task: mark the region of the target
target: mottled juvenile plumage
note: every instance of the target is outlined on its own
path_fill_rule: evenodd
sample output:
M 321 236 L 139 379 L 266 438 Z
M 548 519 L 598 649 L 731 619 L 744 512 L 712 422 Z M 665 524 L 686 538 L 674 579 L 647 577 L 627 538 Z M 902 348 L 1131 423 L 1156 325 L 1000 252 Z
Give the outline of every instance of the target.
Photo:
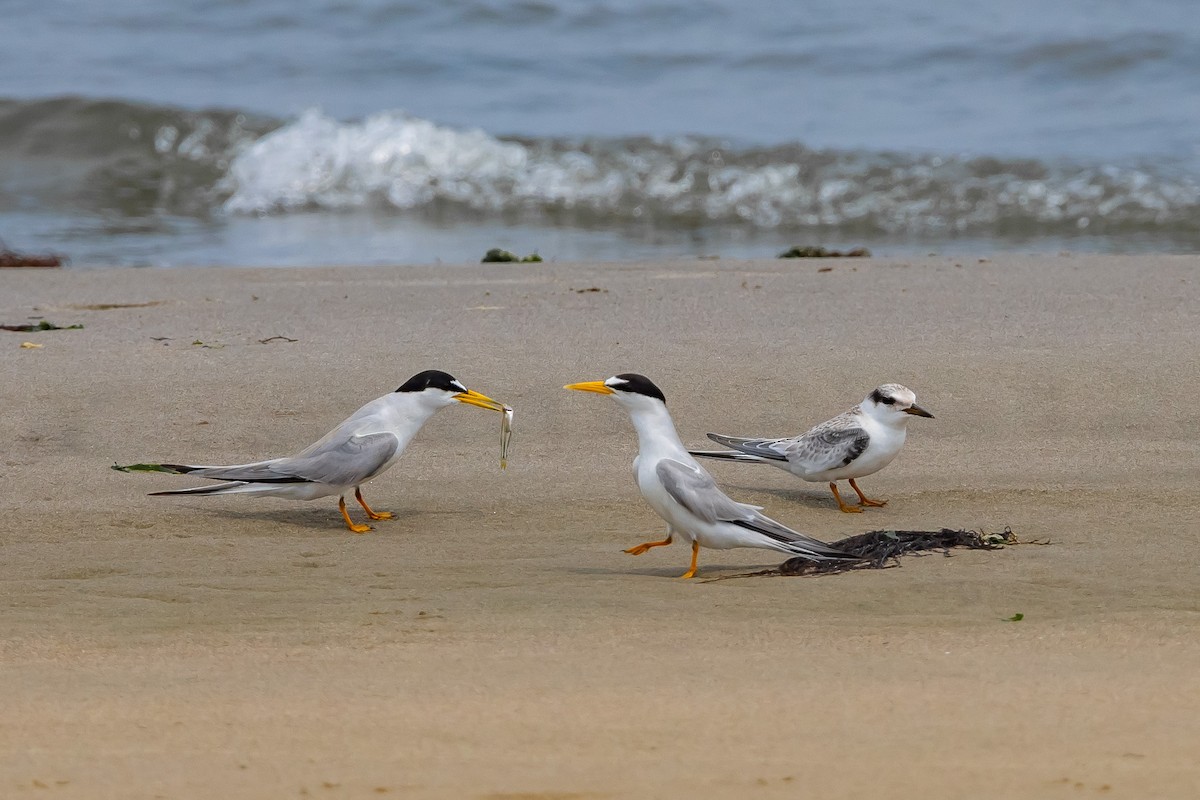
M 795 437 L 777 438 L 745 438 L 708 433 L 710 439 L 733 450 L 726 451 L 690 451 L 693 456 L 744 463 L 768 463 L 788 471 L 809 482 L 827 482 L 843 512 L 859 512 L 862 506 L 883 506 L 887 501 L 869 499 L 860 490 L 855 479 L 875 473 L 892 462 L 905 443 L 907 422 L 913 416 L 933 418 L 931 414 L 916 404 L 916 395 L 900 384 L 884 384 L 875 389 L 859 404 Z M 846 479 L 861 499 L 861 506 L 849 506 L 842 501 L 835 481 Z

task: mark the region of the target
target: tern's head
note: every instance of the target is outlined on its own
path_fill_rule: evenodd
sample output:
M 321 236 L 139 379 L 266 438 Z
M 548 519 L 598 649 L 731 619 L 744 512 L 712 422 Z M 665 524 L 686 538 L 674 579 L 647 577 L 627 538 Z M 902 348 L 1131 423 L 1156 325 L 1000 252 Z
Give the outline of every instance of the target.
M 909 389 L 899 384 L 885 384 L 878 387 L 870 393 L 861 405 L 863 412 L 882 422 L 893 424 L 905 424 L 911 416 L 931 418 L 934 416 L 916 404 L 916 394 Z
M 419 403 L 435 408 L 439 408 L 460 402 L 491 410 L 504 411 L 504 405 L 477 392 L 469 390 L 457 379 L 445 372 L 437 370 L 426 370 L 413 376 L 395 391 L 417 398 Z
M 643 375 L 632 373 L 623 373 L 604 380 L 570 384 L 564 387 L 566 389 L 599 393 L 611 396 L 631 411 L 652 406 L 665 407 L 665 397 L 661 389 Z

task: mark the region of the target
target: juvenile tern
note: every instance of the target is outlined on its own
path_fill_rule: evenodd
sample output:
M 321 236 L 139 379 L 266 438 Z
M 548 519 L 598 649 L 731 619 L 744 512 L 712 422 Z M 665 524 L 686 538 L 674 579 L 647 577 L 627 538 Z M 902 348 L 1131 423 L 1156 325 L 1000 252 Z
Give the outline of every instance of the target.
M 691 578 L 696 574 L 699 548 L 728 549 L 738 547 L 766 548 L 819 561 L 850 559 L 855 557 L 793 530 L 761 514 L 761 507 L 736 502 L 723 493 L 709 474 L 688 453 L 678 436 L 661 390 L 647 378 L 639 374 L 625 373 L 604 380 L 569 384 L 566 389 L 610 395 L 627 409 L 638 435 L 639 449 L 633 463 L 636 482 L 645 500 L 668 525 L 667 537 L 661 541 L 647 542 L 625 550 L 629 554 L 640 555 L 655 547 L 671 544 L 675 535 L 692 544 L 691 568 L 680 577 Z
M 693 456 L 746 463 L 767 463 L 788 471 L 808 482 L 827 482 L 842 512 L 861 512 L 863 506 L 881 507 L 888 501 L 868 499 L 854 480 L 875 473 L 892 462 L 905 443 L 908 422 L 912 416 L 934 418 L 931 414 L 916 404 L 916 394 L 900 384 L 884 384 L 873 390 L 860 404 L 798 436 L 787 438 L 742 438 L 709 433 L 709 439 L 734 450 L 720 451 L 690 451 Z M 860 505 L 853 506 L 843 503 L 835 481 L 846 479 L 860 498 Z
M 156 492 L 151 495 L 203 494 L 208 495 L 249 493 L 303 500 L 339 495 L 338 506 L 348 529 L 355 533 L 366 533 L 372 526 L 353 523 L 346 509 L 345 494 L 353 487 L 355 498 L 371 520 L 391 519 L 394 514 L 375 511 L 368 506 L 361 493 L 361 486 L 392 466 L 421 427 L 437 411 L 458 402 L 504 413 L 506 406 L 484 395 L 470 390 L 452 376 L 439 370 L 427 370 L 413 376 L 396 390 L 364 405 L 322 438 L 296 455 L 237 465 L 207 466 L 173 464 L 147 465 L 162 471 L 217 480 L 223 483 L 186 489 Z

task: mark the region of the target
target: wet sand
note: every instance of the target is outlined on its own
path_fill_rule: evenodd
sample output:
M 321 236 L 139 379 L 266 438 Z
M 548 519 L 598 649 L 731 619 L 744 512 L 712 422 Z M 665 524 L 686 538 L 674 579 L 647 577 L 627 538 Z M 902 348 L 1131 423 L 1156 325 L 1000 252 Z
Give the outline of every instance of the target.
M 0 271 L 0 324 L 40 317 L 85 329 L 0 335 L 0 586 L 0 796 L 86 798 L 430 797 L 435 798 L 775 797 L 1193 798 L 1200 784 L 1200 506 L 1196 494 L 1200 468 L 1200 257 L 996 257 L 992 259 L 847 260 L 246 270 Z M 763 466 L 711 465 L 728 492 L 823 540 L 879 528 L 972 527 L 1051 543 L 905 559 L 899 568 L 818 578 L 714 579 L 780 563 L 772 551 L 702 551 L 700 580 L 677 581 L 689 558 L 681 545 L 630 558 L 621 549 L 663 533 L 630 478 L 636 438 L 623 411 L 608 398 L 561 391 L 563 383 L 642 371 L 661 385 L 685 441 L 705 444 L 705 431 L 784 436 L 840 411 L 886 380 L 908 384 L 937 419 L 914 419 L 904 454 L 862 487 L 888 506 L 842 515 L 826 489 Z M 195 485 L 184 476 L 115 473 L 109 464 L 161 460 L 224 464 L 295 452 L 357 408 L 423 368 L 440 368 L 518 410 L 510 468 L 498 470 L 498 415 L 462 406 L 443 411 L 421 432 L 399 464 L 366 488 L 368 501 L 399 516 L 358 537 L 345 531 L 333 501 L 145 496 L 148 491 Z

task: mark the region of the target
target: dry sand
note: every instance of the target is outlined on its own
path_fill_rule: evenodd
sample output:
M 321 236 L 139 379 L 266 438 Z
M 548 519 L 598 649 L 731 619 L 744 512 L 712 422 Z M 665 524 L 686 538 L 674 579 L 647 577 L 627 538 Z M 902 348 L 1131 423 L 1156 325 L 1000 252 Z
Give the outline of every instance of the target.
M 83 798 L 601 798 L 610 797 L 1031 798 L 1195 798 L 1200 792 L 1200 416 L 1200 257 L 1037 258 L 791 261 L 248 270 L 0 271 L 0 323 L 37 315 L 84 330 L 0 335 L 0 587 L 0 796 Z M 905 453 L 863 488 L 892 502 L 859 515 L 839 514 L 828 491 L 767 468 L 714 464 L 713 472 L 731 494 L 825 540 L 873 528 L 982 527 L 1053 544 L 906 559 L 900 568 L 827 577 L 676 581 L 689 556 L 679 545 L 632 559 L 620 550 L 663 532 L 630 480 L 635 439 L 626 415 L 607 398 L 561 391 L 560 386 L 640 370 L 661 384 L 685 440 L 703 444 L 705 431 L 788 435 L 843 409 L 885 380 L 909 384 L 938 419 L 913 421 Z M 400 516 L 359 537 L 343 529 L 333 500 L 147 497 L 146 491 L 191 485 L 185 477 L 112 472 L 108 465 L 158 459 L 221 463 L 285 454 L 309 443 L 355 408 L 423 368 L 441 368 L 517 409 L 513 457 L 506 473 L 498 470 L 497 415 L 461 406 L 444 411 L 424 429 L 398 466 L 368 487 L 368 500 Z M 769 551 L 702 552 L 701 577 L 727 576 L 783 560 Z

